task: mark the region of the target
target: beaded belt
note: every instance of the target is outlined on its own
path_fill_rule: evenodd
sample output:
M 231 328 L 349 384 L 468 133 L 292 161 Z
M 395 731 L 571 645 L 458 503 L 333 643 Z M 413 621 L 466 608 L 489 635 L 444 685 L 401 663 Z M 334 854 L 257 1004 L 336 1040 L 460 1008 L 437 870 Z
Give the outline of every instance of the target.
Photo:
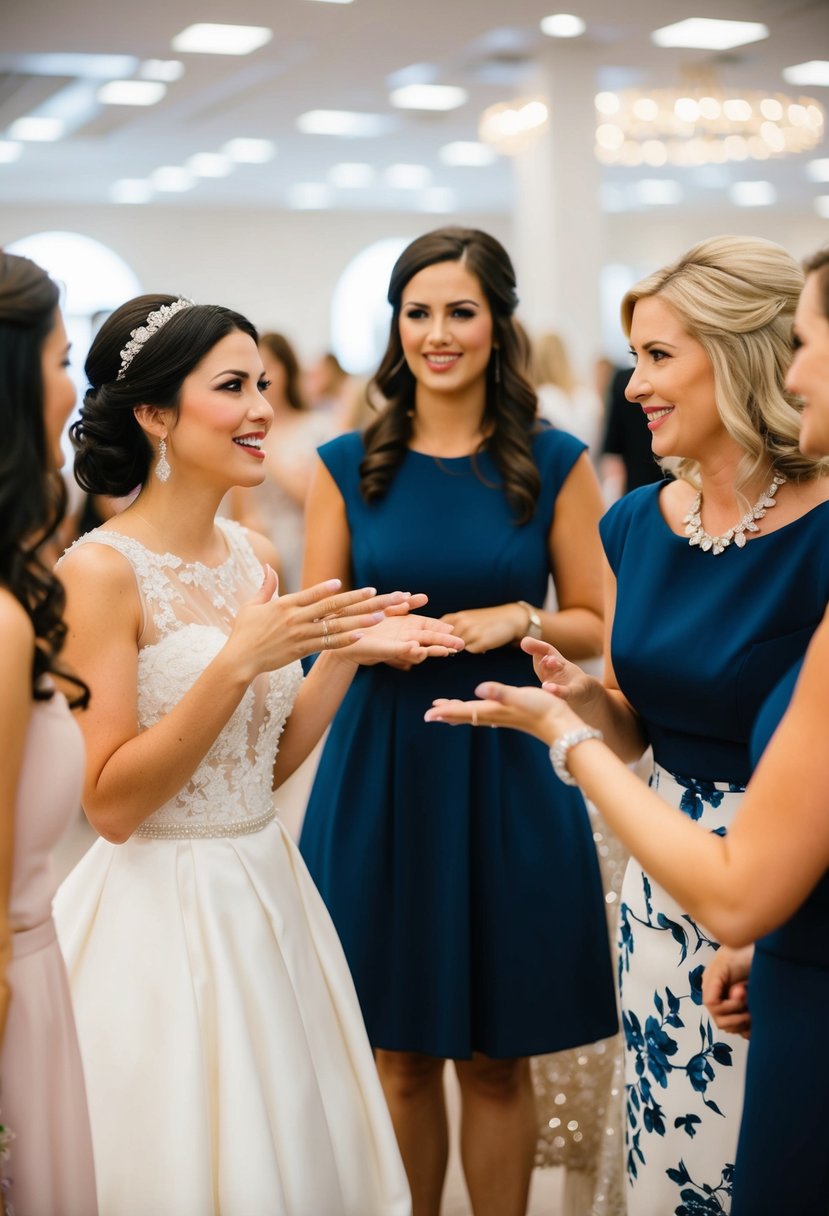
M 176 840 L 181 839 L 227 838 L 256 833 L 265 828 L 275 817 L 275 809 L 267 813 L 252 819 L 207 824 L 195 823 L 159 823 L 143 822 L 132 834 L 144 838 Z

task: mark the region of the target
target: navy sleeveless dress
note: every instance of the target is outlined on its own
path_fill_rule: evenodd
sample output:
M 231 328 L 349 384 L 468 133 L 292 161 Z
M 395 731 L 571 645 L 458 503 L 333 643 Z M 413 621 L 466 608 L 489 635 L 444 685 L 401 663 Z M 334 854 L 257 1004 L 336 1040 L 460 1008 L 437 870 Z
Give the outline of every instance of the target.
M 338 929 L 356 984 L 371 1042 L 376 1048 L 418 1052 L 444 1058 L 469 1058 L 474 1051 L 503 1059 L 550 1052 L 609 1036 L 617 1023 L 600 879 L 591 831 L 581 795 L 554 778 L 545 746 L 520 732 L 425 724 L 422 717 L 436 696 L 469 698 L 484 677 L 519 685 L 535 682 L 531 661 L 516 645 L 483 653 L 428 660 L 406 672 L 384 665 L 360 668 L 330 730 L 305 817 L 300 848 Z M 351 534 L 354 584 L 427 591 L 431 615 L 516 601 L 543 602 L 549 571 L 547 539 L 558 493 L 584 446 L 567 434 L 547 428 L 533 439 L 533 451 L 543 484 L 533 520 L 516 527 L 491 457 L 440 459 L 409 451 L 383 500 L 368 506 L 359 493 L 359 467 L 365 451 L 359 434 L 342 435 L 319 451 L 342 493 Z
M 651 783 L 658 793 L 712 832 L 726 833 L 751 771 L 749 741 L 756 712 L 779 679 L 804 652 L 829 600 L 829 547 L 825 543 L 829 504 L 822 504 L 789 525 L 755 537 L 742 550 L 732 546 L 719 555 L 704 553 L 670 530 L 659 508 L 661 483 L 635 490 L 610 509 L 601 524 L 602 541 L 617 581 L 617 605 L 611 641 L 614 668 L 621 689 L 642 718 L 656 761 Z M 719 944 L 632 860 L 622 888 L 619 969 L 626 1062 L 628 1209 L 631 1216 L 671 1216 L 674 1212 L 730 1212 L 747 1046 L 741 1038 L 721 1036 L 702 1005 L 701 975 Z
M 829 876 L 827 872 L 793 918 L 757 943 L 751 970 L 749 996 L 752 1019 L 744 1108 L 735 1173 L 733 1216 L 819 1216 L 829 1211 L 829 1055 L 825 1041 L 829 1016 Z M 756 764 L 789 704 L 802 665 L 800 661 L 786 674 L 766 701 L 758 717 L 752 737 L 752 755 Z

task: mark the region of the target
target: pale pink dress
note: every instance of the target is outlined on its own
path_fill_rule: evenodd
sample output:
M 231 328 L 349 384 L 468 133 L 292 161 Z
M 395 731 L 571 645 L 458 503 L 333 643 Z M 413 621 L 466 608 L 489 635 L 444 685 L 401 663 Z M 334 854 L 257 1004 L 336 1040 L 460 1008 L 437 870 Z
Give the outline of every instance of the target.
M 49 701 L 35 701 L 28 730 L 16 808 L 14 861 L 10 901 L 13 949 L 8 975 L 11 997 L 0 1062 L 2 1120 L 16 1135 L 3 1172 L 12 1179 L 9 1200 L 17 1216 L 96 1216 L 97 1206 L 92 1150 L 84 1081 L 64 962 L 57 942 L 52 915 L 52 900 L 56 886 L 50 853 L 79 809 L 84 761 L 82 737 L 63 696 L 57 692 Z

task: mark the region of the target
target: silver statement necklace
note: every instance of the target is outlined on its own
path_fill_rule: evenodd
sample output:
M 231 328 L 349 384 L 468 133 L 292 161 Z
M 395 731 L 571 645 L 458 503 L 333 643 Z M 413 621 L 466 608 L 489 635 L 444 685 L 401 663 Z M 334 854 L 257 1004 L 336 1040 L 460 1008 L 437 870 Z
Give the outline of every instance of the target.
M 715 555 L 720 555 L 732 542 L 740 549 L 746 545 L 748 532 L 755 533 L 760 530 L 756 521 L 764 517 L 768 509 L 776 506 L 775 497 L 778 488 L 787 480 L 781 474 L 775 474 L 769 487 L 746 513 L 737 524 L 721 535 L 713 537 L 704 529 L 701 520 L 702 491 L 697 494 L 688 513 L 684 518 L 685 533 L 689 538 L 689 546 L 699 546 L 702 551 L 710 551 Z

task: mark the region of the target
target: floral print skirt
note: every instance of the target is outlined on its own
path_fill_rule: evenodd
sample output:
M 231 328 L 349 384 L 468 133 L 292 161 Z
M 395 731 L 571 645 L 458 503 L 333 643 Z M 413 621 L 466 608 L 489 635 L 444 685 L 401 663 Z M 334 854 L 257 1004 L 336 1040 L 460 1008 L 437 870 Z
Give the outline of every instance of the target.
M 742 1108 L 747 1041 L 718 1031 L 702 1003 L 702 974 L 719 944 L 631 859 L 621 891 L 619 976 L 625 1051 L 626 1147 L 629 1216 L 697 1216 L 730 1213 L 733 1170 Z M 674 776 L 656 765 L 649 783 L 660 796 L 709 830 L 724 836 L 744 793 L 741 787 Z

